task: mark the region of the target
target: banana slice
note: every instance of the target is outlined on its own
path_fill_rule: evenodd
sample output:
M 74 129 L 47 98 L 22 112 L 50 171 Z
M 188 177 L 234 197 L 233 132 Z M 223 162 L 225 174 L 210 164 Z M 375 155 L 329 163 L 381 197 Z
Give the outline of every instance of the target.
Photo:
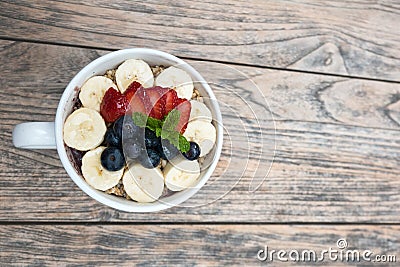
M 119 90 L 123 93 L 132 82 L 136 81 L 142 84 L 142 86 L 146 88 L 148 87 L 152 87 L 154 83 L 153 73 L 150 67 L 147 63 L 142 60 L 136 59 L 128 59 L 118 67 L 115 74 L 115 77 Z
M 122 180 L 124 188 L 127 194 L 134 200 L 138 202 L 153 202 L 157 200 L 161 196 L 164 189 L 164 181 L 162 173 L 159 168 L 148 169 L 139 164 L 135 164 L 131 165 L 125 173 Z
M 189 141 L 193 141 L 197 143 L 200 148 L 200 157 L 202 157 L 209 153 L 213 147 L 216 140 L 216 130 L 214 126 L 209 122 L 200 119 L 189 122 L 186 130 L 183 134 Z
M 183 70 L 172 66 L 162 71 L 156 78 L 155 81 L 155 85 L 158 86 L 171 88 L 176 90 L 179 98 L 185 98 L 190 100 L 192 96 L 194 87 L 193 82 L 189 74 Z
M 82 103 L 84 107 L 93 109 L 100 112 L 100 105 L 103 99 L 105 92 L 111 87 L 117 90 L 117 86 L 113 82 L 112 80 L 106 77 L 102 76 L 94 76 L 87 80 L 84 85 L 80 88 L 79 98 Z
M 196 119 L 200 119 L 207 122 L 211 122 L 212 120 L 212 116 L 211 112 L 205 104 L 195 100 L 192 100 L 190 101 L 191 105 L 191 109 L 189 121 L 195 120 Z
M 180 191 L 193 186 L 197 179 L 200 175 L 200 167 L 198 161 L 190 161 L 181 157 L 176 157 L 170 163 L 169 161 L 163 171 L 164 175 L 165 183 L 168 189 L 172 191 Z
M 68 146 L 76 149 L 82 151 L 86 151 L 94 148 L 98 146 L 102 143 L 105 133 L 107 129 L 104 121 L 101 115 L 96 111 L 92 109 L 86 108 L 80 108 L 68 116 L 65 122 L 63 130 L 64 141 Z
M 105 147 L 101 146 L 93 150 L 87 152 L 82 158 L 82 168 L 81 166 L 83 176 L 88 184 L 95 188 L 99 190 L 104 191 L 113 187 L 117 185 L 123 174 L 124 169 L 116 171 L 109 171 L 104 168 L 101 164 L 101 155 Z

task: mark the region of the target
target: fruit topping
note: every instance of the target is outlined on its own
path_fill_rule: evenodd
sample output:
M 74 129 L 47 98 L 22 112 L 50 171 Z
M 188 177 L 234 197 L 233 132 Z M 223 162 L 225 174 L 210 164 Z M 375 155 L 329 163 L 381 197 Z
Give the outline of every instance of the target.
M 164 116 L 165 116 L 172 110 L 176 107 L 176 103 L 178 98 L 177 94 L 175 90 L 170 90 L 164 94 L 163 97 L 164 99 L 165 97 L 164 103 L 165 101 Z
M 214 126 L 209 122 L 198 119 L 193 121 L 189 122 L 186 130 L 183 135 L 187 140 L 196 142 L 200 148 L 200 157 L 202 157 L 209 153 L 213 148 L 216 141 L 216 130 Z
M 191 108 L 191 104 L 188 100 L 179 98 L 177 101 L 177 106 L 175 107 L 180 113 L 179 121 L 175 129 L 182 134 L 185 132 L 189 120 Z
M 140 87 L 135 93 L 134 95 L 130 95 L 130 102 L 129 100 L 130 106 L 130 112 L 138 112 L 146 114 L 148 114 L 150 111 L 149 107 L 146 104 L 144 100 L 145 100 L 145 89 L 142 87 Z
M 147 149 L 147 153 L 142 154 L 139 158 L 140 162 L 142 166 L 149 169 L 157 167 L 160 163 L 161 159 L 159 154 L 155 149 L 149 148 Z
M 170 160 L 172 159 L 179 154 L 179 150 L 167 140 L 165 139 L 161 141 L 161 146 L 159 147 L 159 151 L 158 151 L 162 159 L 166 160 Z
M 98 147 L 103 141 L 104 135 L 107 129 L 104 121 L 101 115 L 96 111 L 92 109 L 86 108 L 80 108 L 68 116 L 64 124 L 63 133 L 64 142 L 70 147 L 74 148 L 81 151 L 86 151 Z
M 117 86 L 113 82 L 112 80 L 106 77 L 102 76 L 93 76 L 84 83 L 80 90 L 79 98 L 82 103 L 84 107 L 93 109 L 100 112 L 100 105 L 104 96 L 105 92 L 111 87 L 117 90 Z
M 108 128 L 104 137 L 104 144 L 107 146 L 112 146 L 117 147 L 121 146 L 121 138 L 117 136 L 118 135 L 114 132 L 113 128 Z
M 138 139 L 141 135 L 143 130 L 139 127 L 135 125 L 133 121 L 131 116 L 127 115 L 126 116 L 122 116 L 114 123 L 113 128 L 114 131 L 120 139 L 124 141 L 127 139 L 132 139 L 130 138 Z
M 113 122 L 123 115 L 127 112 L 129 107 L 129 103 L 125 96 L 123 94 L 111 87 L 106 91 L 100 106 L 100 112 L 106 122 Z
M 64 126 L 64 141 L 71 149 L 71 153 L 88 184 L 99 190 L 106 191 L 114 187 L 119 188 L 122 177 L 122 193 L 139 202 L 153 202 L 163 195 L 164 185 L 171 191 L 180 191 L 195 185 L 201 173 L 198 159 L 211 151 L 216 141 L 216 130 L 212 123 L 212 114 L 205 104 L 196 100 L 192 100 L 194 86 L 191 76 L 183 70 L 175 67 L 169 67 L 158 72 L 155 81 L 152 69 L 145 61 L 137 59 L 129 59 L 122 63 L 115 71 L 108 71 L 106 76 L 95 76 L 87 80 L 80 89 L 79 96 L 72 113 L 66 120 Z
M 154 81 L 153 73 L 150 67 L 147 63 L 142 60 L 138 59 L 128 59 L 119 66 L 116 71 L 115 76 L 116 82 L 118 87 L 121 92 L 124 92 L 133 81 L 136 81 L 140 83 L 145 87 L 150 87 L 153 85 Z
M 138 157 L 144 153 L 145 153 L 145 149 L 136 141 L 138 140 L 130 139 L 125 141 L 123 145 L 124 156 L 130 159 L 135 159 L 140 158 Z
M 198 144 L 192 141 L 190 143 L 190 147 L 188 151 L 183 153 L 182 153 L 185 158 L 192 161 L 198 159 L 201 153 L 200 148 Z
M 164 189 L 164 178 L 162 173 L 159 168 L 149 169 L 145 168 L 139 164 L 135 163 L 129 165 L 129 169 L 125 173 L 122 179 L 124 189 L 129 196 L 134 200 L 140 202 L 154 202 L 161 196 Z
M 196 100 L 192 100 L 190 101 L 191 105 L 191 109 L 189 121 L 194 121 L 192 120 L 198 119 L 209 122 L 212 122 L 212 116 L 211 112 L 205 104 Z
M 145 130 L 145 142 L 146 148 L 158 148 L 161 144 L 161 138 L 156 136 L 156 133 L 153 131 L 147 128 Z
M 155 85 L 165 87 L 172 88 L 176 90 L 177 94 L 180 98 L 191 99 L 194 87 L 193 82 L 189 74 L 183 70 L 177 67 L 171 66 L 164 70 L 156 77 L 155 81 Z
M 82 161 L 82 174 L 88 184 L 89 184 L 96 189 L 104 191 L 113 187 L 118 184 L 123 174 L 123 169 L 116 171 L 109 171 L 103 167 L 101 163 L 101 158 L 100 160 L 102 154 L 106 148 L 102 146 L 100 146 L 95 149 L 89 151 L 83 156 Z
M 164 112 L 165 100 L 162 96 L 163 96 L 162 92 L 161 87 L 151 87 L 153 88 L 149 88 L 145 89 L 146 95 L 148 99 L 147 103 L 150 105 L 150 112 L 149 116 L 157 119 L 161 119 L 165 116 Z
M 163 171 L 164 175 L 165 183 L 168 189 L 172 191 L 180 191 L 190 187 L 194 186 L 197 180 L 200 175 L 200 167 L 198 161 L 190 161 L 181 156 L 173 159 L 172 161 L 168 162 Z
M 124 167 L 125 163 L 125 159 L 121 149 L 120 149 L 116 147 L 109 147 L 105 148 L 101 155 L 101 164 L 106 170 L 111 171 L 116 171 L 120 170 Z
M 128 101 L 129 102 L 130 102 L 132 98 L 138 89 L 142 87 L 142 86 L 139 82 L 135 81 L 133 81 L 128 87 L 124 93 Z

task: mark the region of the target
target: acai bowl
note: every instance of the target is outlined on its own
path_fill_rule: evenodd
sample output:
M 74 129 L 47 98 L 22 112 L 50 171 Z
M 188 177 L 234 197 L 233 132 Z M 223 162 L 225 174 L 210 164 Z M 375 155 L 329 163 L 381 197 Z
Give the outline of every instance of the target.
M 215 169 L 221 153 L 222 145 L 222 119 L 218 103 L 209 85 L 195 69 L 181 59 L 167 53 L 150 49 L 135 48 L 116 51 L 96 59 L 85 67 L 71 80 L 62 96 L 56 115 L 55 136 L 58 152 L 64 167 L 72 179 L 83 191 L 96 200 L 110 207 L 129 212 L 152 212 L 178 205 L 192 196 L 205 184 Z

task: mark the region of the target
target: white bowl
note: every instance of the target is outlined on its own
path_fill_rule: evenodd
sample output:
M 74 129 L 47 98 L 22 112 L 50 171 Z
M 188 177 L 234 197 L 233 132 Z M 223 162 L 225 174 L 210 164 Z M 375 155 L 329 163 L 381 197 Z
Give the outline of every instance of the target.
M 193 196 L 207 181 L 215 169 L 221 153 L 223 137 L 222 118 L 218 103 L 210 87 L 201 75 L 192 67 L 182 60 L 170 54 L 157 50 L 141 48 L 133 48 L 112 52 L 101 57 L 93 61 L 83 68 L 71 81 L 66 88 L 61 98 L 57 111 L 55 125 L 55 133 L 57 150 L 64 167 L 71 178 L 83 191 L 94 199 L 110 207 L 120 210 L 130 212 L 152 212 L 161 210 L 176 206 Z M 197 183 L 194 187 L 175 193 L 170 196 L 162 198 L 158 201 L 151 203 L 140 203 L 120 197 L 108 194 L 93 188 L 79 175 L 69 159 L 67 153 L 63 140 L 63 125 L 66 118 L 71 112 L 75 100 L 78 94 L 78 90 L 87 79 L 95 75 L 103 75 L 107 70 L 115 68 L 127 59 L 141 59 L 147 62 L 150 66 L 157 65 L 162 65 L 167 66 L 176 65 L 187 72 L 192 78 L 201 95 L 205 97 L 205 102 L 212 113 L 217 134 L 215 147 L 211 153 L 207 156 L 211 162 L 207 169 L 202 171 Z

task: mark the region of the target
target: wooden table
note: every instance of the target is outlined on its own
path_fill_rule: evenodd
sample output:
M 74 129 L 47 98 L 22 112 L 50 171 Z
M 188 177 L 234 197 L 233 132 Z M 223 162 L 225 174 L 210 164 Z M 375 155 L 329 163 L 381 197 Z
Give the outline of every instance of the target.
M 174 1 L 82 1 L 68 0 L 53 1 L 1 0 L 0 5 L 1 134 L 0 189 L 0 265 L 137 265 L 265 265 L 257 259 L 257 252 L 267 245 L 269 249 L 302 250 L 337 248 L 337 239 L 345 238 L 349 249 L 372 250 L 375 254 L 400 255 L 400 23 L 400 6 L 398 1 L 227 1 L 206 2 Z M 14 148 L 11 141 L 12 128 L 18 123 L 30 121 L 53 121 L 60 96 L 70 79 L 87 63 L 108 52 L 128 47 L 146 47 L 164 50 L 194 64 L 199 61 L 207 67 L 200 69 L 203 75 L 237 94 L 235 99 L 223 92 L 217 96 L 223 103 L 243 97 L 251 106 L 271 111 L 272 117 L 260 117 L 258 125 L 239 103 L 230 103 L 236 114 L 223 110 L 223 122 L 230 136 L 239 141 L 242 133 L 236 129 L 239 118 L 250 126 L 249 145 L 254 148 L 262 141 L 275 146 L 261 163 L 270 160 L 275 152 L 271 169 L 258 172 L 257 180 L 268 174 L 260 189 L 254 192 L 248 190 L 252 175 L 244 175 L 233 188 L 228 188 L 240 175 L 240 166 L 232 165 L 230 160 L 242 156 L 240 148 L 225 144 L 217 169 L 231 171 L 229 178 L 218 182 L 219 171 L 213 177 L 215 183 L 191 198 L 191 202 L 218 199 L 210 204 L 192 208 L 178 207 L 151 214 L 136 214 L 121 212 L 101 205 L 82 192 L 65 173 L 55 150 L 24 150 Z M 243 73 L 257 85 L 270 107 L 265 106 L 251 87 L 246 87 L 246 80 L 218 70 L 227 66 Z M 373 264 L 343 262 L 326 260 L 316 265 Z M 257 162 L 257 157 L 249 157 L 247 168 L 253 168 Z M 397 265 L 392 262 L 377 265 Z M 264 132 L 261 141 L 258 134 Z

